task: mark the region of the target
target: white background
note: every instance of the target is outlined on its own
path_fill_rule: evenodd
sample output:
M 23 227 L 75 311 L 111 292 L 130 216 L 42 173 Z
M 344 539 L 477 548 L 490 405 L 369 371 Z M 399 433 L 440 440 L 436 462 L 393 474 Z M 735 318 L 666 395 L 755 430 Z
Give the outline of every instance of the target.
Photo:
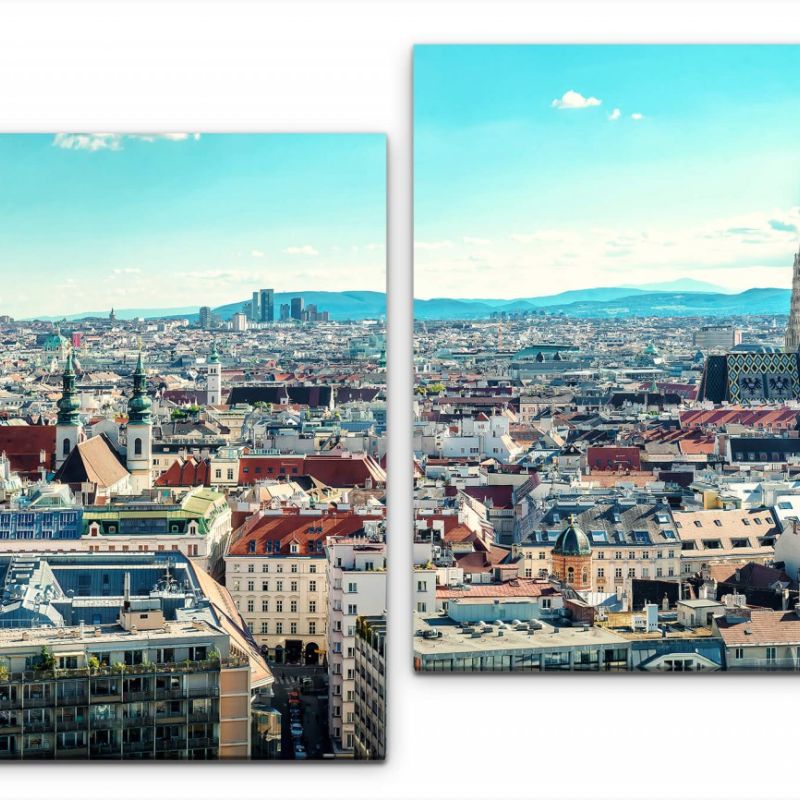
M 390 233 L 390 452 L 391 618 L 389 696 L 389 759 L 386 765 L 307 764 L 191 765 L 3 765 L 0 769 L 0 795 L 12 797 L 219 797 L 324 798 L 653 797 L 797 797 L 800 790 L 796 764 L 800 718 L 795 677 L 485 676 L 415 677 L 410 670 L 410 598 L 411 462 L 410 458 L 411 334 L 411 47 L 417 42 L 780 42 L 800 29 L 791 3 L 632 3 L 414 2 L 154 2 L 32 2 L 0 4 L 0 129 L 19 131 L 368 131 L 389 133 Z M 0 285 L 0 308 L 13 287 Z

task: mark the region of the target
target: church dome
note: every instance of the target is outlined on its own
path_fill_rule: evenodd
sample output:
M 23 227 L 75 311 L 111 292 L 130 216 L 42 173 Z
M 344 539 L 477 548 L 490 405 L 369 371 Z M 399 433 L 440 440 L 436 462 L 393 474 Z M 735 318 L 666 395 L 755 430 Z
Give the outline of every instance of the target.
M 561 532 L 556 541 L 553 551 L 553 555 L 568 556 L 586 556 L 591 555 L 591 546 L 588 537 L 583 531 L 575 522 L 574 517 L 570 517 L 569 525 Z

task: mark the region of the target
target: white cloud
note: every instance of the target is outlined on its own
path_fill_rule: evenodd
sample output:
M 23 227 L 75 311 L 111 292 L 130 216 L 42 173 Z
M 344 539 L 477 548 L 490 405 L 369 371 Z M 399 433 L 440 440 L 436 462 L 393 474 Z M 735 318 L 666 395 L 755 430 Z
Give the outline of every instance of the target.
M 59 133 L 54 136 L 53 145 L 62 149 L 94 151 L 105 150 L 122 151 L 124 140 L 130 139 L 152 143 L 159 140 L 164 140 L 176 142 L 190 140 L 196 141 L 200 139 L 200 133 L 129 134 L 108 133 Z
M 317 249 L 310 245 L 303 245 L 301 246 L 289 246 L 283 250 L 284 253 L 290 255 L 318 256 L 319 254 Z
M 121 137 L 117 134 L 106 133 L 84 134 L 59 133 L 55 135 L 53 142 L 54 146 L 64 149 L 69 149 L 95 151 L 104 149 L 117 150 L 121 149 Z
M 116 276 L 129 275 L 136 275 L 141 274 L 142 270 L 138 268 L 117 268 L 112 270 L 112 274 Z
M 260 258 L 264 257 L 265 253 L 263 251 L 256 249 L 254 249 L 250 251 L 250 255 L 255 258 Z
M 614 108 L 610 115 L 609 116 L 609 120 L 614 121 L 620 119 L 621 115 L 621 110 L 618 108 Z
M 470 236 L 463 236 L 463 242 L 468 245 L 475 246 L 485 246 L 491 244 L 491 240 L 488 239 Z
M 643 114 L 642 114 L 638 112 L 635 112 L 630 115 L 631 120 L 638 121 L 643 119 Z
M 454 246 L 452 241 L 446 240 L 439 241 L 432 241 L 428 242 L 424 241 L 418 241 L 414 243 L 415 249 L 426 251 L 446 249 Z
M 552 101 L 551 106 L 560 109 L 579 109 L 601 105 L 602 101 L 594 96 L 586 97 L 573 90 L 568 90 L 563 94 L 561 98 L 557 98 Z

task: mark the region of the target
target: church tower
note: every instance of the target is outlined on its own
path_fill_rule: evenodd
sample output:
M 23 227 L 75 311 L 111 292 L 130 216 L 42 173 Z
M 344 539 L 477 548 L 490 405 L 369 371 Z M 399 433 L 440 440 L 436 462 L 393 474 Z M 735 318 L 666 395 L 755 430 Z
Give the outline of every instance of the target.
M 151 414 L 152 402 L 146 392 L 146 375 L 144 369 L 141 351 L 133 375 L 133 392 L 128 404 L 127 447 L 126 466 L 131 474 L 135 488 L 140 491 L 152 488 L 152 418 Z
M 221 365 L 219 355 L 214 340 L 208 359 L 206 398 L 206 405 L 217 405 L 222 404 Z
M 794 258 L 791 302 L 789 318 L 787 325 L 785 339 L 785 348 L 788 353 L 796 353 L 800 348 L 800 248 Z
M 62 377 L 63 386 L 62 395 L 57 404 L 58 412 L 56 431 L 56 469 L 62 465 L 72 450 L 83 438 L 83 428 L 79 417 L 80 401 L 75 392 L 76 375 L 73 355 L 71 352 L 67 355 L 65 367 Z

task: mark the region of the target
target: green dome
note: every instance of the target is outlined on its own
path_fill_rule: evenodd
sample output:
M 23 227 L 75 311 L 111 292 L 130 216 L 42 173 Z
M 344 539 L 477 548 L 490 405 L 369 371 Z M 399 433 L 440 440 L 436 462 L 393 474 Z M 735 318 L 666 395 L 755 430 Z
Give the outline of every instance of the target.
M 588 538 L 581 528 L 575 524 L 574 516 L 571 515 L 569 525 L 561 533 L 558 537 L 553 550 L 553 554 L 564 556 L 586 556 L 591 555 L 591 546 Z

